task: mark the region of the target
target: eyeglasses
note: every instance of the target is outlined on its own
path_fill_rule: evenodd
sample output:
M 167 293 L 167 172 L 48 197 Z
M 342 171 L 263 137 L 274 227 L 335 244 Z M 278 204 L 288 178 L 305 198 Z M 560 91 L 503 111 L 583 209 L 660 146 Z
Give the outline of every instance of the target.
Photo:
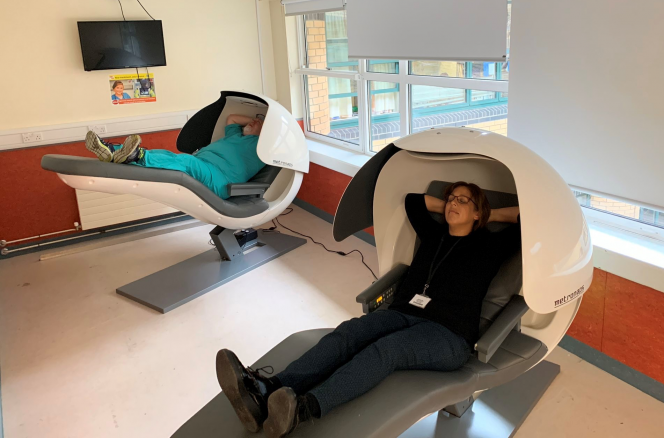
M 470 198 L 466 196 L 462 195 L 457 196 L 452 194 L 448 196 L 447 202 L 453 202 L 457 198 L 457 202 L 461 205 L 465 205 L 471 202 L 477 206 L 477 204 Z

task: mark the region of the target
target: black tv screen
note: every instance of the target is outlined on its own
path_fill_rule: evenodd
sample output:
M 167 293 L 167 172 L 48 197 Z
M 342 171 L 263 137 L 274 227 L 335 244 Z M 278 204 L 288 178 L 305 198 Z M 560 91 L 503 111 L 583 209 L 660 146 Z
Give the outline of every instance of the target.
M 78 22 L 78 26 L 85 71 L 142 67 L 165 66 L 166 62 L 162 26 L 162 22 L 158 20 L 148 20 L 144 21 L 102 21 Z

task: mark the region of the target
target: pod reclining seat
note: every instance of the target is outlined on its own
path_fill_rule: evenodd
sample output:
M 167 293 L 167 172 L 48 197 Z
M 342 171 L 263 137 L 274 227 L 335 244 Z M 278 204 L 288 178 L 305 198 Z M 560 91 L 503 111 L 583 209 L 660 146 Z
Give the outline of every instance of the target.
M 559 342 L 569 327 L 592 280 L 592 248 L 586 223 L 578 203 L 566 183 L 544 160 L 521 144 L 502 136 L 474 129 L 442 128 L 414 134 L 400 139 L 379 152 L 360 169 L 347 188 L 337 209 L 333 229 L 335 240 L 340 241 L 358 231 L 374 225 L 380 278 L 356 298 L 366 314 L 387 306 L 408 269 L 418 244 L 416 235 L 407 219 L 403 204 L 406 193 L 426 193 L 440 198 L 447 184 L 459 180 L 474 182 L 484 189 L 492 208 L 520 205 L 522 247 L 503 264 L 490 286 L 483 305 L 479 339 L 474 354 L 462 368 L 452 372 L 398 371 L 363 396 L 337 408 L 323 418 L 297 428 L 291 437 L 348 438 L 428 437 L 511 436 L 558 372 L 559 367 L 548 362 L 540 364 Z M 244 430 L 225 396 L 220 393 L 180 428 L 172 438 L 244 437 L 257 436 Z M 269 365 L 278 373 L 333 329 L 318 329 L 295 333 L 287 338 L 252 365 L 254 369 Z M 486 395 L 506 387 L 490 409 L 464 415 L 467 409 Z M 445 417 L 439 414 L 434 434 L 415 431 L 420 420 L 437 411 L 446 411 Z M 535 392 L 509 427 L 505 425 L 510 410 L 520 403 L 520 390 Z M 504 224 L 492 223 L 488 231 L 499 231 Z M 510 385 L 529 387 L 515 390 Z
M 42 160 L 42 168 L 57 173 L 61 180 L 73 188 L 117 194 L 133 194 L 157 201 L 182 211 L 202 221 L 216 226 L 210 234 L 216 248 L 117 289 L 118 293 L 163 313 L 167 312 L 305 243 L 305 240 L 284 234 L 257 232 L 257 237 L 248 241 L 240 239 L 235 230 L 246 230 L 272 220 L 289 206 L 301 186 L 303 175 L 309 168 L 309 155 L 302 129 L 292 115 L 280 104 L 266 97 L 242 92 L 223 91 L 219 100 L 196 113 L 183 127 L 177 139 L 177 147 L 180 152 L 190 154 L 225 136 L 226 117 L 231 114 L 240 114 L 252 117 L 265 116 L 257 148 L 258 157 L 267 165 L 248 182 L 228 185 L 230 197 L 225 200 L 218 197 L 204 185 L 183 172 L 101 162 L 97 159 L 59 155 L 45 155 Z

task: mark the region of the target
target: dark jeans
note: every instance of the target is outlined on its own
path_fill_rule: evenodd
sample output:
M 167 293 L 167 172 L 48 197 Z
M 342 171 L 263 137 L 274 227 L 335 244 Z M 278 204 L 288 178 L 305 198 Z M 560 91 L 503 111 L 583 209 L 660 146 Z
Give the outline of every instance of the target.
M 396 370 L 418 370 L 451 371 L 461 367 L 470 356 L 470 348 L 465 340 L 440 324 L 421 318 L 407 315 L 391 310 L 375 312 L 343 322 L 331 333 L 324 337 L 313 347 L 276 376 L 283 386 L 291 387 L 299 396 L 309 392 L 316 396 L 323 416 L 337 406 L 352 400 L 369 391 Z

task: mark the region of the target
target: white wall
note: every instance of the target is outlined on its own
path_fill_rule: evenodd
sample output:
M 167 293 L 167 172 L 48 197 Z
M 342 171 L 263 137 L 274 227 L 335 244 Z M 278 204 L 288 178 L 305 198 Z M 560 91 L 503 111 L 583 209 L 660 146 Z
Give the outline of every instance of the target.
M 569 184 L 643 205 L 664 208 L 664 140 L 661 132 L 664 118 L 664 0 L 514 0 L 512 10 L 510 85 L 509 90 L 509 136 L 529 147 L 551 163 Z
M 0 107 L 0 130 L 187 110 L 198 109 L 214 101 L 222 89 L 234 89 L 261 93 L 260 61 L 258 54 L 258 35 L 254 0 L 142 0 L 143 4 L 154 17 L 163 21 L 167 66 L 151 68 L 150 72 L 155 74 L 157 102 L 113 107 L 110 102 L 108 75 L 134 73 L 132 69 L 84 72 L 76 22 L 88 20 L 122 20 L 117 0 L 24 0 L 2 2 L 0 33 L 0 63 L 3 75 L 2 100 Z M 136 1 L 123 1 L 126 19 L 149 19 Z M 271 29 L 264 38 L 271 38 Z
M 258 16 L 260 25 L 261 49 L 260 55 L 263 61 L 264 81 L 264 89 L 263 94 L 273 99 L 278 100 L 277 86 L 276 82 L 275 73 L 274 36 L 273 26 L 279 23 L 273 23 L 272 19 L 271 4 L 271 0 L 258 0 L 257 3 Z
M 292 111 L 290 81 L 290 73 L 287 35 L 286 18 L 284 15 L 284 9 L 279 0 L 270 0 L 270 11 L 272 23 L 272 37 L 276 92 L 278 102 L 290 111 Z

